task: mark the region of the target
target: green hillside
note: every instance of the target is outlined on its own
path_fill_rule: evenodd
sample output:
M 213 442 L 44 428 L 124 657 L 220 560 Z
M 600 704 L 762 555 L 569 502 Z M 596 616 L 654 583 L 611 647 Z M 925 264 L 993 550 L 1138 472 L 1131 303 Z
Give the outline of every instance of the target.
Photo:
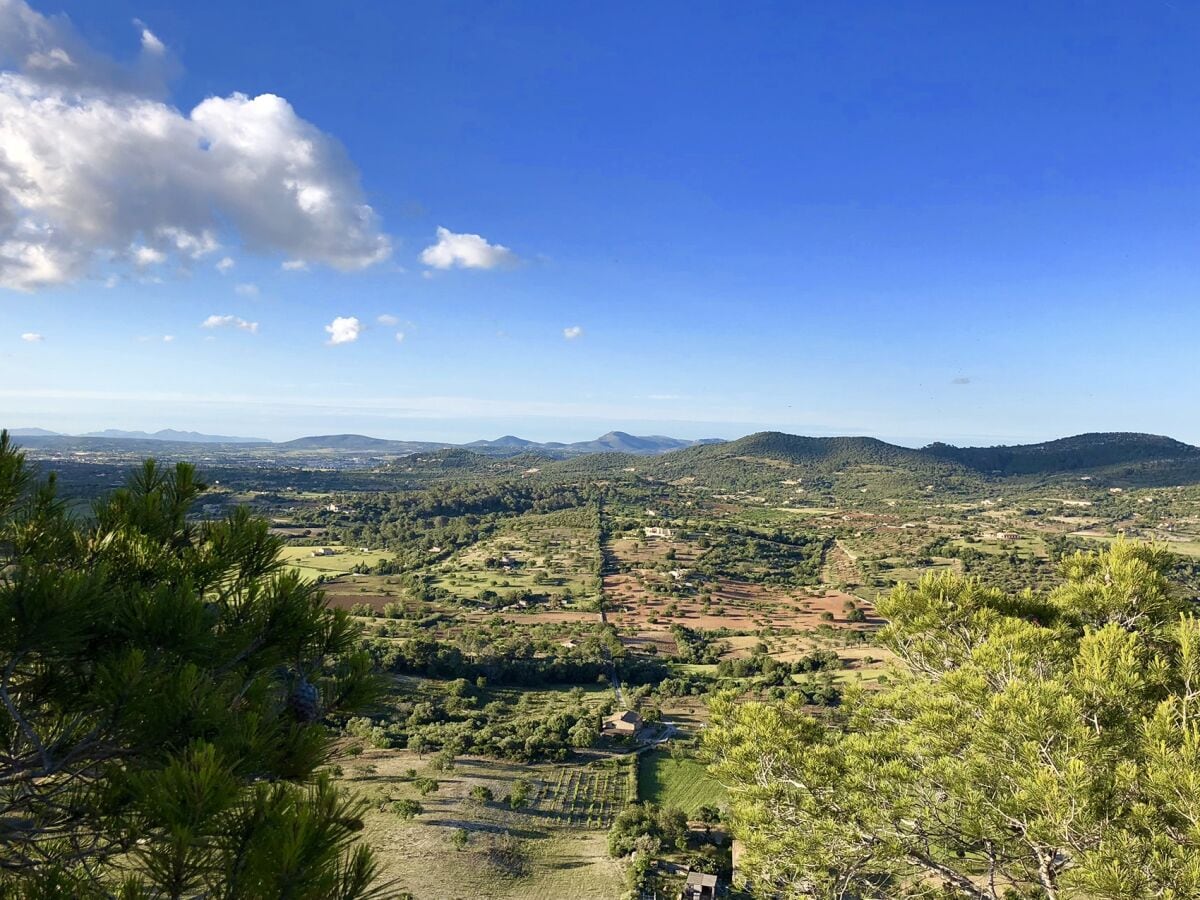
M 922 449 L 922 454 L 958 463 L 982 472 L 1006 475 L 1027 475 L 1052 474 L 1130 465 L 1173 463 L 1188 465 L 1200 464 L 1200 449 L 1168 437 L 1146 434 L 1117 432 L 1113 433 L 1089 433 L 1036 444 L 977 448 L 962 448 L 936 443 Z

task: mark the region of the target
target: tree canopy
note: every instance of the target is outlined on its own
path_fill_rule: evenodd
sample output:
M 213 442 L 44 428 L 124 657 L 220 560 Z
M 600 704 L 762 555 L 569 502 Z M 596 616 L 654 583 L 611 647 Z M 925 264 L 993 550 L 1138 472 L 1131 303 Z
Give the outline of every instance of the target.
M 38 482 L 5 433 L 0 435 L 0 897 L 119 897 L 360 898 L 374 894 L 375 866 L 368 848 L 354 844 L 360 808 L 316 772 L 332 751 L 327 722 L 370 701 L 376 688 L 367 658 L 353 652 L 358 633 L 345 613 L 327 608 L 320 592 L 283 569 L 267 525 L 239 510 L 220 522 L 189 521 L 188 508 L 204 489 L 187 464 L 166 470 L 149 461 L 133 474 L 126 488 L 97 503 L 90 515 L 76 515 L 56 495 L 53 478 Z
M 1200 897 L 1200 626 L 1190 601 L 1166 578 L 1173 559 L 1162 547 L 1121 542 L 1102 553 L 1078 553 L 1063 560 L 1063 584 L 1047 594 L 1010 595 L 951 573 L 927 576 L 914 587 L 900 587 L 878 605 L 889 623 L 880 638 L 905 664 L 877 691 L 850 686 L 840 708 L 818 721 L 795 703 L 717 701 L 704 744 L 717 773 L 732 788 L 734 833 L 744 842 L 742 869 L 758 894 L 786 898 L 1021 898 L 1121 900 Z

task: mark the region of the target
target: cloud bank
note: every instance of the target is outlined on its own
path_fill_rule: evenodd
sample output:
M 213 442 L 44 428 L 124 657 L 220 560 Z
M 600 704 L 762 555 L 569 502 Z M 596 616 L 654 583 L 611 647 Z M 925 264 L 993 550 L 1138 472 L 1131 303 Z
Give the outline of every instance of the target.
M 288 101 L 275 95 L 210 97 L 185 114 L 161 99 L 175 66 L 167 47 L 145 25 L 139 25 L 142 44 L 137 60 L 120 65 L 91 50 L 64 17 L 46 18 L 20 0 L 0 0 L 0 263 L 0 287 L 28 291 L 72 282 L 88 275 L 97 260 L 125 261 L 144 268 L 174 259 L 186 266 L 233 240 L 253 252 L 282 254 L 290 260 L 325 264 L 341 270 L 360 269 L 389 257 L 392 247 L 362 192 L 357 171 L 338 142 L 296 114 Z

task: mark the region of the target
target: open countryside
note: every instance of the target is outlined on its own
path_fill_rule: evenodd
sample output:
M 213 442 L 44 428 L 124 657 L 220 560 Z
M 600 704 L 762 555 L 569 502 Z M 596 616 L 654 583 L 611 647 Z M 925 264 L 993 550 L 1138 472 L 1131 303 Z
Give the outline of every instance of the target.
M 369 710 L 333 721 L 339 736 L 326 773 L 365 805 L 361 839 L 378 853 L 381 873 L 421 900 L 460 896 L 553 897 L 568 889 L 585 897 L 618 897 L 634 878 L 644 896 L 679 893 L 689 872 L 711 872 L 727 887 L 741 882 L 733 864 L 735 782 L 712 764 L 713 711 L 725 702 L 783 704 L 822 721 L 837 717 L 845 697 L 884 692 L 905 675 L 906 662 L 891 642 L 880 642 L 880 599 L 931 577 L 973 578 L 1002 591 L 1053 591 L 1063 582 L 1063 556 L 1146 540 L 1168 552 L 1177 590 L 1200 590 L 1200 568 L 1189 551 L 1200 539 L 1200 449 L 1136 436 L 1123 437 L 1124 458 L 1088 461 L 1088 446 L 1107 447 L 1109 435 L 1069 439 L 1081 458 L 1011 475 L 980 470 L 970 460 L 897 448 L 881 463 L 878 444 L 764 434 L 651 457 L 600 455 L 557 460 L 524 452 L 498 458 L 450 449 L 417 461 L 401 454 L 361 473 L 292 470 L 294 486 L 265 488 L 258 468 L 245 468 L 238 451 L 201 474 L 211 484 L 194 514 L 198 528 L 244 508 L 269 523 L 284 571 L 323 591 L 329 605 L 348 612 L 386 689 Z M 109 470 L 119 459 L 66 462 L 36 442 L 32 452 L 60 470 L 64 491 L 89 492 L 97 469 Z M 1012 447 L 1012 455 L 1045 459 L 1045 447 Z M 122 450 L 115 440 L 95 451 Z
M 1200 900 L 1200 167 L 1200 2 L 861 0 L 607 0 L 603 3 L 225 0 L 0 0 L 0 900 Z

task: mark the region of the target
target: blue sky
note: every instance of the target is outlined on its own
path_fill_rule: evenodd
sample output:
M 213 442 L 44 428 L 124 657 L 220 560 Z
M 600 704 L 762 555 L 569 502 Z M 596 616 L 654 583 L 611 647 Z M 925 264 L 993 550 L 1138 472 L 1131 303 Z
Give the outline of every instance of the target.
M 810 434 L 871 434 L 904 442 L 1001 443 L 1097 430 L 1153 431 L 1200 443 L 1198 138 L 1200 8 L 1184 3 L 610 3 L 190 3 L 0 2 L 0 145 L 17 176 L 0 167 L 0 420 L 67 431 L 173 427 L 278 438 L 349 430 L 396 438 L 471 439 L 511 432 L 538 439 L 580 439 L 611 429 L 727 438 L 768 427 Z

